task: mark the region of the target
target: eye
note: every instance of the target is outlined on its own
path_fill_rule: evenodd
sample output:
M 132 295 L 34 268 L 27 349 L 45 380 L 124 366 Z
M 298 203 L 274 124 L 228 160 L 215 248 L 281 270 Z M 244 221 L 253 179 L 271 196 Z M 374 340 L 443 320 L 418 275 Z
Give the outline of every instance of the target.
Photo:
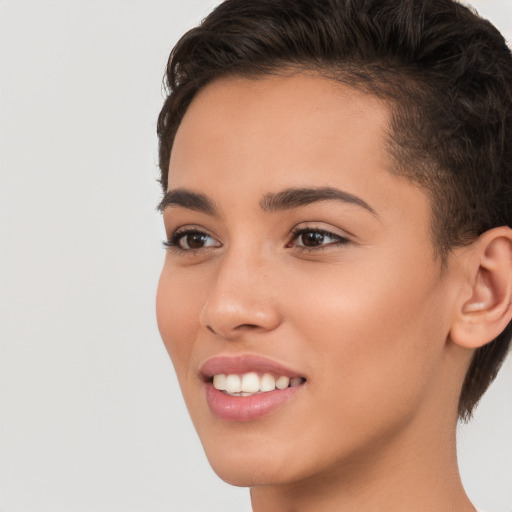
M 222 245 L 209 234 L 196 229 L 188 229 L 184 230 L 179 230 L 173 234 L 169 240 L 163 243 L 167 248 L 174 249 L 181 251 L 196 251 L 212 247 L 219 247 Z
M 308 227 L 295 229 L 293 232 L 293 236 L 292 240 L 288 245 L 288 247 L 295 247 L 304 250 L 309 250 L 322 249 L 331 246 L 344 245 L 350 242 L 348 239 L 342 236 L 322 229 Z

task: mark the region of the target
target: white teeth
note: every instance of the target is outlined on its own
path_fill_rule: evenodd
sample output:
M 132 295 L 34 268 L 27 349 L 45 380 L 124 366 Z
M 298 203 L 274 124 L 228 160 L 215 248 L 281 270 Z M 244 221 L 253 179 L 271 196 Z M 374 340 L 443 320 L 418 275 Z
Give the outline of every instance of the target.
M 285 376 L 281 376 L 276 379 L 276 387 L 281 390 L 286 388 L 289 386 L 290 382 L 290 381 L 289 377 Z
M 262 376 L 260 382 L 260 391 L 263 392 L 267 392 L 272 391 L 275 389 L 276 385 L 276 381 L 274 377 L 270 374 L 267 373 Z
M 222 391 L 226 389 L 226 375 L 224 374 L 218 374 L 213 377 L 213 383 L 214 387 L 218 390 L 222 390 Z
M 299 377 L 290 378 L 286 376 L 280 376 L 276 378 L 271 374 L 265 373 L 260 377 L 257 372 L 249 372 L 242 375 L 232 374 L 218 374 L 213 377 L 213 385 L 216 389 L 232 395 L 247 396 L 260 392 L 268 392 L 277 389 L 282 390 L 291 387 L 297 386 L 303 383 L 305 380 Z
M 241 391 L 245 392 L 254 393 L 260 391 L 260 378 L 256 372 L 251 372 L 243 375 L 241 383 Z
M 241 378 L 237 375 L 231 374 L 226 376 L 225 389 L 228 393 L 232 394 L 234 393 L 238 393 L 242 391 L 241 384 Z

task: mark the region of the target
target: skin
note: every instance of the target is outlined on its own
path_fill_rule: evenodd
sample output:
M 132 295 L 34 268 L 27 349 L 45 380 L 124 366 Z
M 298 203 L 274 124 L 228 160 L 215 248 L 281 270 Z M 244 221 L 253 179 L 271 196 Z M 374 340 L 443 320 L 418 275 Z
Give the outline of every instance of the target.
M 167 252 L 157 292 L 157 315 L 160 332 L 175 367 L 186 404 L 212 467 L 228 483 L 250 487 L 254 511 L 394 511 L 474 511 L 460 483 L 455 450 L 458 394 L 474 348 L 452 342 L 449 335 L 460 314 L 461 304 L 473 296 L 466 284 L 474 254 L 472 247 L 453 251 L 444 269 L 434 255 L 430 229 L 430 208 L 426 194 L 410 182 L 393 174 L 386 144 L 389 109 L 380 100 L 313 74 L 298 73 L 255 80 L 233 78 L 217 81 L 200 91 L 187 111 L 176 136 L 170 162 L 169 190 L 185 189 L 208 196 L 217 209 L 216 215 L 177 204 L 166 204 L 163 214 L 167 236 L 172 239 L 177 230 L 197 229 L 207 235 L 196 250 L 171 249 Z M 198 368 L 211 356 L 238 354 L 262 355 L 306 375 L 307 381 L 292 400 L 267 416 L 248 422 L 224 421 L 211 414 Z M 357 197 L 369 206 L 334 199 L 273 211 L 264 210 L 260 204 L 266 194 L 301 188 L 333 187 Z M 333 233 L 311 247 L 304 248 L 304 237 L 292 234 L 296 227 Z

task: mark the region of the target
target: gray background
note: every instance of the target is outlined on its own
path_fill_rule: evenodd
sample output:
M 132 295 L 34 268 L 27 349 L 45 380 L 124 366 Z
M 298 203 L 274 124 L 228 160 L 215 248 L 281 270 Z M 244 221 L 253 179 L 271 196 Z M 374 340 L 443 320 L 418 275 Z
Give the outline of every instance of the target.
M 168 53 L 183 31 L 197 23 L 217 3 L 212 0 L 0 0 L 0 422 L 0 511 L 5 512 L 249 511 L 248 491 L 223 484 L 210 470 L 186 413 L 170 363 L 157 332 L 154 309 L 155 288 L 164 253 L 160 243 L 165 234 L 154 208 L 160 197 L 157 177 L 155 122 L 162 101 L 161 80 Z M 512 363 L 510 359 L 480 406 L 474 423 L 460 430 L 460 464 L 467 491 L 476 504 L 490 512 L 512 511 Z M 479 0 L 472 3 L 512 39 L 512 0 Z

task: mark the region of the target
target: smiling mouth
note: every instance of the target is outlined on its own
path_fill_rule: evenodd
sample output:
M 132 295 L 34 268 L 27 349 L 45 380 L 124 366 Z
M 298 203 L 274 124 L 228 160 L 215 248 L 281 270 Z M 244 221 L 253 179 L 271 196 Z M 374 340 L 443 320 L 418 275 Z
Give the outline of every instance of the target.
M 205 384 L 205 398 L 211 413 L 220 420 L 231 422 L 248 422 L 258 420 L 285 406 L 288 402 L 297 400 L 305 386 L 308 380 L 295 369 L 289 368 L 274 360 L 257 355 L 248 354 L 238 355 L 221 355 L 209 359 L 200 367 L 199 376 Z
M 302 377 L 289 377 L 285 375 L 277 376 L 269 373 L 259 374 L 253 371 L 242 374 L 216 374 L 210 380 L 213 384 L 214 388 L 230 396 L 237 396 L 244 397 L 271 392 L 277 390 L 283 390 L 287 388 L 299 386 L 305 383 L 306 379 Z

